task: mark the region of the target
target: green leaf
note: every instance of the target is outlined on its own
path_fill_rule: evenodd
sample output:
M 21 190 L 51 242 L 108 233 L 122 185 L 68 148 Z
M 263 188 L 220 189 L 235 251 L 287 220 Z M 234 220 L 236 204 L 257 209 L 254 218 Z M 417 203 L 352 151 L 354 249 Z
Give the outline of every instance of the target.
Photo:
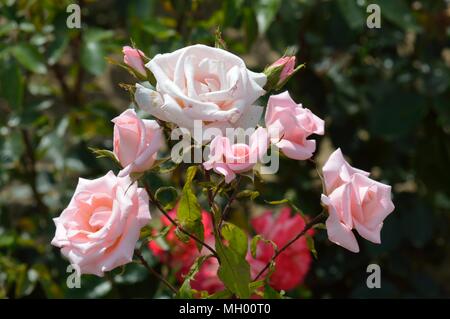
M 315 224 L 313 227 L 313 229 L 327 230 L 326 229 L 326 225 L 323 223 L 317 223 L 319 224 Z
M 105 57 L 106 54 L 103 46 L 101 42 L 97 41 L 83 41 L 81 52 L 81 63 L 84 69 L 94 75 L 101 75 L 105 71 L 107 64 Z
M 248 190 L 244 190 L 240 192 L 235 197 L 239 199 L 248 197 L 252 200 L 253 200 L 259 196 L 261 194 L 257 191 Z
M 98 149 L 90 147 L 89 146 L 89 150 L 91 150 L 96 157 L 97 158 L 107 158 L 112 159 L 120 168 L 121 166 L 118 160 L 113 152 L 109 150 L 103 149 Z
M 103 41 L 109 39 L 110 39 L 114 36 L 113 32 L 109 30 L 95 29 L 90 29 L 84 34 L 81 52 L 81 63 L 84 69 L 94 75 L 100 75 L 105 71 L 107 64 L 105 57 L 106 56 L 105 47 Z
M 395 91 L 389 89 L 371 108 L 369 117 L 371 130 L 375 135 L 387 137 L 395 137 L 408 134 L 417 127 L 425 115 L 428 107 L 425 98 L 422 96 L 414 93 L 399 90 Z
M 356 0 L 338 0 L 337 3 L 341 13 L 343 16 L 347 24 L 351 29 L 356 30 L 362 30 L 362 28 L 366 26 L 365 19 L 366 21 L 365 14 L 365 6 L 364 8 L 358 5 Z
M 139 238 L 142 239 L 146 239 L 146 238 L 150 239 L 152 236 L 153 230 L 151 226 L 147 224 L 147 225 L 142 228 L 141 227 Z
M 175 230 L 175 234 L 179 240 L 185 243 L 187 243 L 189 242 L 191 238 L 185 233 L 181 231 L 179 227 L 178 226 Z
M 266 285 L 264 289 L 264 299 L 283 299 L 283 295 L 284 291 L 280 292 L 279 292 L 271 287 L 269 284 L 266 284 Z
M 241 256 L 245 258 L 248 248 L 248 238 L 246 233 L 241 229 L 235 225 L 227 222 L 223 224 L 222 231 L 222 235 L 224 239 L 228 241 L 228 247 L 232 249 Z
M 274 205 L 278 205 L 285 204 L 285 203 L 289 204 L 291 202 L 287 199 L 282 199 L 280 200 L 270 201 L 266 201 L 267 204 Z
M 177 211 L 177 218 L 183 228 L 190 232 L 194 233 L 199 239 L 203 241 L 204 237 L 204 229 L 202 221 L 201 208 L 199 204 L 196 196 L 193 191 L 192 184 L 194 178 L 197 170 L 197 166 L 190 166 L 187 170 L 186 176 L 186 180 L 185 184 L 183 188 L 181 197 Z M 197 247 L 199 251 L 202 249 L 202 245 L 199 243 L 197 243 Z
M 264 34 L 267 30 L 274 20 L 282 2 L 281 0 L 256 0 L 255 2 L 254 9 L 255 11 L 259 34 Z
M 264 286 L 265 281 L 263 280 L 257 280 L 259 281 L 255 281 L 249 284 L 249 287 L 251 291 L 253 291 Z
M 12 233 L 7 232 L 0 235 L 0 248 L 6 248 L 10 247 L 15 244 L 16 239 L 14 234 Z
M 382 17 L 384 17 L 389 21 L 395 25 L 405 30 L 407 29 L 416 30 L 419 28 L 415 17 L 411 14 L 412 10 L 408 6 L 408 5 L 405 1 L 401 0 L 391 1 L 393 0 L 377 0 L 373 2 L 376 3 L 380 6 L 381 12 Z
M 159 188 L 158 188 L 155 194 L 156 199 L 163 204 L 165 209 L 168 210 L 172 209 L 176 204 L 178 196 L 178 192 L 177 189 L 171 186 L 164 186 Z
M 52 279 L 51 274 L 48 268 L 43 264 L 36 264 L 32 267 L 38 274 L 39 281 L 45 293 L 48 298 L 62 298 L 63 294 L 61 289 L 59 285 Z
M 245 172 L 240 173 L 240 175 L 248 178 L 252 181 L 253 184 L 255 176 L 255 172 L 254 170 L 250 170 Z
M 314 239 L 310 236 L 306 234 L 305 234 L 307 246 L 309 250 L 310 250 L 316 260 L 318 257 L 318 255 L 316 250 L 315 247 Z
M 148 276 L 148 270 L 143 267 L 142 267 L 137 263 L 131 263 L 126 265 L 126 267 L 124 267 L 123 271 L 118 274 L 114 276 L 114 282 L 120 284 L 130 285 L 134 285 L 144 281 Z
M 228 299 L 232 297 L 232 292 L 227 289 L 223 289 L 225 290 L 219 291 L 217 292 L 208 296 L 207 295 L 207 299 Z M 264 286 L 265 281 L 263 280 L 257 280 L 259 281 L 252 282 L 249 284 L 249 288 L 250 292 L 252 292 Z
M 300 208 L 295 205 L 291 200 L 287 199 L 280 199 L 282 200 L 270 201 L 264 201 L 268 204 L 273 205 L 278 205 L 287 204 L 293 209 L 295 213 L 299 213 L 304 219 L 305 217 L 305 216 Z
M 176 31 L 172 28 L 167 27 L 161 24 L 161 23 L 154 19 L 144 22 L 146 23 L 142 26 L 142 30 L 147 33 L 159 39 L 167 39 L 176 35 Z
M 47 60 L 49 65 L 53 65 L 58 62 L 61 57 L 68 46 L 69 42 L 69 37 L 67 33 L 57 33 L 55 40 L 50 44 L 48 51 L 48 58 Z
M 271 240 L 265 239 L 259 234 L 252 238 L 251 245 L 251 256 L 252 254 L 253 258 L 256 258 L 256 255 L 257 245 L 259 241 L 263 241 L 264 243 L 269 244 L 273 246 L 275 253 L 278 249 L 278 248 L 276 244 Z
M 170 173 L 176 169 L 181 164 L 171 161 L 169 157 L 169 159 L 161 159 L 156 161 L 154 165 L 151 169 L 153 171 L 160 174 L 165 174 Z
M 84 39 L 88 42 L 100 42 L 108 39 L 112 39 L 114 36 L 114 32 L 111 30 L 106 30 L 98 28 L 90 28 L 84 35 Z
M 207 299 L 228 299 L 232 297 L 232 293 L 227 289 L 224 289 L 224 290 L 216 292 L 215 293 L 208 296 Z
M 241 8 L 244 2 L 244 0 L 224 0 L 222 9 L 224 16 L 223 21 L 223 25 L 224 27 L 233 26 L 234 23 L 239 16 L 242 12 Z
M 22 297 L 25 289 L 25 285 L 27 272 L 27 268 L 25 264 L 20 264 L 15 267 L 15 280 L 15 297 L 18 298 Z
M 11 51 L 13 55 L 17 60 L 21 64 L 27 69 L 35 73 L 42 74 L 46 73 L 47 70 L 42 56 L 35 47 L 29 44 L 22 43 L 17 45 L 13 47 Z
M 254 42 L 258 35 L 258 27 L 256 19 L 255 14 L 252 8 L 247 7 L 243 9 L 243 18 L 245 34 L 245 44 L 247 48 L 250 48 L 251 46 Z
M 163 228 L 158 232 L 156 234 L 152 234 L 150 235 L 150 239 L 155 240 L 159 238 L 164 238 L 168 233 L 173 226 L 172 225 L 168 225 Z M 142 235 L 142 230 L 141 233 Z
M 5 165 L 9 163 L 14 163 L 19 161 L 25 149 L 21 134 L 16 130 L 10 132 L 9 137 L 2 143 L 0 143 L 1 149 L 0 147 L 1 161 L 2 165 Z
M 185 178 L 185 188 L 187 185 L 190 189 L 193 181 L 197 172 L 197 166 L 190 166 L 187 170 Z
M 206 260 L 212 256 L 209 255 L 198 256 L 197 258 L 194 262 L 189 271 L 186 275 L 184 279 L 183 283 L 180 288 L 178 293 L 177 298 L 182 299 L 191 299 L 194 297 L 191 286 L 190 285 L 191 280 L 193 280 L 195 276 L 199 271 L 201 267 Z
M 17 23 L 18 22 L 12 21 L 6 22 L 6 24 L 3 20 L 1 27 L 0 25 L 0 36 L 2 36 L 7 35 L 16 30 L 18 26 Z
M 241 255 L 234 250 L 224 245 L 220 240 L 216 239 L 216 250 L 220 260 L 220 264 L 218 272 L 218 275 L 221 280 L 228 289 L 237 296 L 245 299 L 250 297 L 250 292 L 249 285 L 251 281 L 250 266 L 243 255 Z
M 23 78 L 18 65 L 15 61 L 11 60 L 7 61 L 2 61 L 0 67 L 0 94 L 8 103 L 10 107 L 14 110 L 18 110 L 22 107 L 24 92 L 24 83 Z

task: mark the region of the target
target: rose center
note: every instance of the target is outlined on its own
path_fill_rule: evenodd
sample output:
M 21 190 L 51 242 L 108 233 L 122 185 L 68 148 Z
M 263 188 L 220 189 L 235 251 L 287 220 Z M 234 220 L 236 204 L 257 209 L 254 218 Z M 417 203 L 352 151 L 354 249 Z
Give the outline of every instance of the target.
M 89 220 L 89 225 L 95 230 L 93 231 L 97 231 L 103 227 L 107 222 L 111 214 L 111 207 L 104 206 L 100 206 L 96 208 L 95 208 Z

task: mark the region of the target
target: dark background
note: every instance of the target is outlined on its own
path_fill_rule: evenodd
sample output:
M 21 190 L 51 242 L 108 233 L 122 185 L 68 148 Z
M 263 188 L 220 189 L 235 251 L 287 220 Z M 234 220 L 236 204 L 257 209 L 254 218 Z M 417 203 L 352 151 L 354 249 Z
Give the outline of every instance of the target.
M 287 294 L 294 298 L 331 297 L 450 297 L 449 215 L 450 211 L 450 6 L 448 1 L 373 0 L 381 7 L 381 29 L 369 29 L 366 24 L 368 2 L 347 0 L 326 1 L 304 0 L 240 0 L 80 1 L 82 29 L 68 29 L 66 7 L 71 1 L 36 1 L 4 0 L 0 7 L 0 297 L 18 298 L 23 297 L 163 297 L 162 287 L 136 263 L 115 271 L 105 278 L 83 276 L 81 289 L 67 289 L 65 268 L 69 265 L 49 243 L 54 234 L 52 218 L 57 216 L 68 203 L 79 177 L 92 178 L 102 175 L 114 165 L 107 160 L 95 158 L 87 147 L 111 148 L 112 126 L 110 120 L 130 105 L 128 94 L 117 83 L 135 83 L 126 71 L 108 64 L 103 57 L 121 60 L 121 46 L 130 44 L 130 39 L 150 57 L 194 43 L 214 44 L 214 32 L 219 25 L 229 50 L 243 57 L 251 70 L 259 71 L 282 55 L 288 47 L 297 52 L 297 62 L 307 64 L 286 86 L 293 98 L 327 121 L 326 135 L 318 140 L 317 162 L 322 163 L 333 149 L 341 147 L 354 166 L 370 171 L 373 177 L 393 186 L 395 212 L 386 219 L 382 234 L 382 245 L 373 245 L 359 238 L 361 253 L 353 254 L 328 242 L 324 231 L 319 231 L 315 241 L 318 254 L 304 285 Z M 320 211 L 320 184 L 311 163 L 283 160 L 278 178 L 256 185 L 262 196 L 256 201 L 262 206 L 264 199 L 290 198 L 309 215 Z M 371 263 L 380 264 L 382 273 L 382 288 L 370 290 L 366 288 L 366 266 Z M 155 185 L 171 184 L 171 180 L 155 178 Z M 166 267 L 156 264 L 149 252 L 146 257 L 164 272 Z

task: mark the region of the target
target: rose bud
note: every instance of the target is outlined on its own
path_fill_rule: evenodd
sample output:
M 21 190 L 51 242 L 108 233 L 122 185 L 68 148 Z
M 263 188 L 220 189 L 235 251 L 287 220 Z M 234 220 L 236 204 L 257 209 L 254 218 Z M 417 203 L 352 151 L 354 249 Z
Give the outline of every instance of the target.
M 144 64 L 143 57 L 144 59 L 145 55 L 141 50 L 135 49 L 129 46 L 124 46 L 122 50 L 124 57 L 124 63 L 134 70 L 134 71 L 142 76 L 146 77 L 146 70 Z
M 284 86 L 291 76 L 293 76 L 303 65 L 298 66 L 297 68 L 295 67 L 296 63 L 296 56 L 284 56 L 279 59 L 266 68 L 264 72 L 267 76 L 268 80 L 266 86 L 263 88 L 267 91 L 272 89 L 279 90 Z

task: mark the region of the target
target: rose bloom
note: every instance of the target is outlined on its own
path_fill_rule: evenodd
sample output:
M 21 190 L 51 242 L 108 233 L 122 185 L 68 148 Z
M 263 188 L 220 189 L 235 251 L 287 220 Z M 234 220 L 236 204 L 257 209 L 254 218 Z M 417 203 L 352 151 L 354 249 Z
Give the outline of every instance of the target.
M 249 137 L 249 144 L 239 143 L 232 144 L 228 138 L 224 136 L 216 136 L 210 144 L 210 152 L 208 160 L 202 164 L 207 171 L 212 169 L 219 174 L 224 175 L 226 183 L 230 183 L 236 176 L 236 174 L 248 171 L 254 167 L 258 160 L 261 160 L 268 147 L 268 137 L 266 129 L 260 127 Z
M 68 206 L 58 218 L 54 218 L 56 232 L 51 244 L 60 248 L 63 255 L 69 259 L 70 263 L 79 266 L 81 274 L 94 274 L 98 276 L 103 276 L 105 272 L 132 261 L 135 246 L 140 234 L 140 229 L 150 221 L 150 214 L 147 193 L 128 177 L 116 177 L 111 170 L 105 176 L 92 180 L 88 180 L 80 178 L 74 194 Z
M 115 155 L 120 163 L 124 168 L 119 174 L 119 176 L 124 176 L 134 172 L 142 172 L 151 168 L 156 158 L 157 153 L 163 142 L 161 129 L 157 122 L 153 120 L 143 120 L 138 117 L 133 109 L 128 109 L 111 121 L 114 123 L 114 137 L 113 135 L 114 145 L 113 150 Z
M 171 227 L 164 240 L 168 247 L 167 249 L 166 245 L 162 245 L 156 240 L 150 241 L 149 248 L 152 252 L 161 262 L 166 264 L 171 268 L 176 270 L 176 277 L 179 282 L 183 282 L 185 276 L 194 262 L 196 258 L 202 254 L 209 254 L 209 251 L 205 249 L 200 253 L 197 248 L 196 242 L 192 239 L 185 243 L 178 239 L 175 233 L 175 227 Z M 224 287 L 217 275 L 217 271 L 219 267 L 217 259 L 210 257 L 202 265 L 199 271 L 190 283 L 192 288 L 200 291 L 204 290 L 211 294 L 224 288 Z M 206 243 L 214 245 L 214 237 L 212 229 L 212 223 L 209 215 L 206 211 L 202 211 L 202 222 L 204 226 L 204 239 Z M 164 215 L 161 219 L 164 226 L 173 225 Z M 167 213 L 173 218 L 176 218 L 176 208 Z
M 289 290 L 294 288 L 302 283 L 310 268 L 312 258 L 306 242 L 306 237 L 301 237 L 278 256 L 275 262 L 275 269 L 269 281 L 270 286 L 277 290 Z M 284 207 L 277 216 L 269 211 L 251 220 L 251 224 L 257 234 L 261 234 L 264 239 L 272 240 L 279 249 L 296 236 L 305 226 L 305 222 L 301 216 L 297 214 L 291 216 L 291 209 L 288 207 Z M 259 241 L 257 247 L 256 258 L 253 258 L 250 253 L 247 258 L 251 266 L 252 277 L 254 278 L 263 268 L 268 263 L 275 253 L 272 245 Z M 313 230 L 309 230 L 307 235 L 313 235 Z
M 326 222 L 328 237 L 331 241 L 353 252 L 359 252 L 359 247 L 352 229 L 354 228 L 362 237 L 374 243 L 381 243 L 380 234 L 383 224 L 383 220 L 395 209 L 391 197 L 391 186 L 380 183 L 369 178 L 369 173 L 352 167 L 346 162 L 340 149 L 338 149 L 330 155 L 323 168 L 323 176 L 327 195 L 322 194 L 322 203 L 328 208 L 329 216 Z
M 146 72 L 142 58 L 145 56 L 143 52 L 137 49 L 135 49 L 129 46 L 124 46 L 122 50 L 124 56 L 123 57 L 124 63 L 130 67 L 143 76 L 145 76 Z
M 271 142 L 281 149 L 282 152 L 289 158 L 297 160 L 305 160 L 311 157 L 316 148 L 316 144 L 315 140 L 309 140 L 308 137 L 313 134 L 324 135 L 324 121 L 312 113 L 309 109 L 303 108 L 301 104 L 296 104 L 287 91 L 280 94 L 270 96 L 265 117 L 265 122 L 271 138 Z
M 152 115 L 164 121 L 172 122 L 183 128 L 192 129 L 194 125 L 194 120 L 202 121 L 207 127 L 216 127 L 222 129 L 229 127 L 239 127 L 244 128 L 255 127 L 264 109 L 253 104 L 265 92 L 263 88 L 267 79 L 263 73 L 255 73 L 247 69 L 243 60 L 237 56 L 224 50 L 203 45 L 193 45 L 175 51 L 171 53 L 157 55 L 145 65 L 153 74 L 157 82 L 156 92 L 139 84 L 136 85 L 135 99 L 140 107 L 147 111 Z

